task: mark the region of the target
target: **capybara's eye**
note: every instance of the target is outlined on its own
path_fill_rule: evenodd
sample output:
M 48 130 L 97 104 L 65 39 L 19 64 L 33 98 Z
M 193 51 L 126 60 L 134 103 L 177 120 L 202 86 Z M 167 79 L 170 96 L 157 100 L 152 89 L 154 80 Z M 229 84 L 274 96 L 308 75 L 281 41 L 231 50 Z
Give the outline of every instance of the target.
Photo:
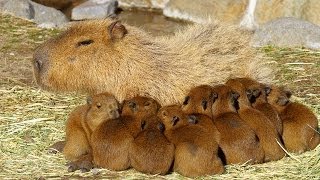
M 270 94 L 272 90 L 271 87 L 266 86 L 264 89 L 264 90 L 267 96 L 268 95 Z
M 205 100 L 204 99 L 201 103 L 201 105 L 205 111 L 207 108 L 207 101 Z
M 136 107 L 136 103 L 131 101 L 130 102 L 129 100 L 128 105 L 133 111 Z
M 165 116 L 169 116 L 168 115 L 167 111 L 162 111 L 162 116 L 167 117 Z
M 91 44 L 95 41 L 91 40 L 83 40 L 85 41 L 81 41 L 77 43 L 78 47 L 81 46 L 86 46 Z
M 158 123 L 158 128 L 162 133 L 165 129 L 165 127 L 163 123 Z
M 144 103 L 144 106 L 150 106 L 151 102 L 149 101 L 148 101 Z
M 189 115 L 188 118 L 188 122 L 192 124 L 196 124 L 197 122 L 197 117 L 194 115 Z
M 191 96 L 186 96 L 184 101 L 183 104 L 183 105 L 187 105 L 189 101 L 190 97 Z

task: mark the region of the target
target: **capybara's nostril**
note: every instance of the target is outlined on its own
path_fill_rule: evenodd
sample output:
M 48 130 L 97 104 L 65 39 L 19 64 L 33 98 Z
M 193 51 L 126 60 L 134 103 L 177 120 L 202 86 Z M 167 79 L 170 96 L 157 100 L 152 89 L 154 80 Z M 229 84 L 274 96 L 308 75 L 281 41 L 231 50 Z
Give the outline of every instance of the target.
M 43 64 L 41 60 L 37 59 L 35 59 L 35 63 L 34 61 L 36 69 L 39 71 L 41 71 L 42 65 Z
M 43 73 L 47 67 L 48 65 L 48 50 L 49 49 L 40 47 L 38 48 L 37 48 L 35 52 L 33 58 L 34 58 L 33 60 L 35 72 L 36 71 L 40 72 L 38 73 Z

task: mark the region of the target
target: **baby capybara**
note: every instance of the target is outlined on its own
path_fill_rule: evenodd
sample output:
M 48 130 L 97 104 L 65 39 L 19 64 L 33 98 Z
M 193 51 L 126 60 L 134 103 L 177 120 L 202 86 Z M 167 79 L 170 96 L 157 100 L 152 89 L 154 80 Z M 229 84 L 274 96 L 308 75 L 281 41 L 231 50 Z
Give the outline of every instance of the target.
M 79 156 L 86 154 L 90 151 L 90 138 L 93 131 L 102 123 L 110 119 L 114 119 L 119 117 L 119 106 L 118 102 L 112 94 L 106 93 L 101 93 L 88 98 L 86 105 L 79 106 L 74 109 L 71 113 L 66 123 L 66 143 L 63 149 L 63 153 L 66 159 L 71 161 L 75 161 Z
M 213 98 L 212 87 L 208 85 L 201 85 L 191 89 L 185 98 L 182 104 L 182 110 L 187 114 L 192 114 L 197 113 L 206 115 L 210 117 L 212 117 L 212 108 Z
M 269 102 L 278 112 L 283 123 L 283 132 L 282 136 L 284 144 L 288 151 L 297 153 L 301 153 L 316 148 L 320 140 L 318 128 L 318 122 L 317 118 L 311 110 L 304 105 L 299 103 L 290 101 L 291 92 L 282 87 L 272 86 L 269 94 L 267 97 Z
M 228 77 L 244 76 L 245 75 L 266 83 L 272 79 L 273 74 L 261 58 L 256 58 L 256 50 L 250 46 L 252 33 L 242 30 L 237 27 L 221 23 L 195 24 L 190 26 L 183 31 L 177 32 L 174 36 L 162 37 L 153 37 L 141 29 L 108 18 L 103 20 L 94 20 L 78 22 L 59 35 L 45 42 L 36 49 L 32 63 L 36 82 L 44 89 L 52 91 L 74 91 L 92 94 L 106 91 L 112 93 L 120 101 L 135 95 L 149 95 L 163 105 L 181 102 L 188 91 L 191 87 L 203 84 L 223 83 Z
M 231 90 L 231 88 L 225 85 L 217 85 L 213 87 L 214 98 L 215 97 L 212 107 L 213 117 L 213 121 L 215 125 L 220 133 L 220 138 L 218 142 L 223 154 L 225 163 L 228 164 L 237 164 L 250 163 L 248 164 L 262 163 L 264 159 L 264 152 L 254 131 L 241 119 L 237 113 L 236 105 L 238 104 L 237 99 L 239 98 L 239 94 Z
M 270 87 L 267 85 L 258 82 L 250 78 L 237 78 L 233 80 L 239 81 L 239 82 L 245 87 L 248 98 L 253 108 L 257 109 L 258 110 L 264 114 L 271 122 L 275 127 L 280 135 L 282 135 L 283 128 L 282 126 L 282 122 L 277 112 L 274 107 L 267 102 L 267 96 L 269 92 L 270 94 Z
M 193 115 L 191 117 L 183 113 L 180 106 L 176 105 L 162 107 L 158 112 L 158 116 L 161 120 L 165 126 L 165 134 L 168 139 L 174 144 L 176 148 L 175 150 L 174 165 L 173 170 L 183 175 L 189 177 L 193 177 L 217 174 L 220 174 L 224 172 L 224 168 L 221 160 L 218 156 L 218 145 L 215 139 L 218 139 L 213 135 L 216 135 L 212 130 L 208 131 L 208 127 L 197 125 L 197 121 L 201 121 L 201 118 L 197 119 L 197 116 Z
M 252 107 L 247 94 L 244 86 L 238 81 L 233 79 L 229 79 L 226 84 L 226 85 L 230 86 L 233 91 L 237 92 L 240 96 L 238 100 L 238 109 L 237 111 L 241 119 L 253 129 L 257 135 L 259 139 L 261 145 L 265 153 L 264 161 L 266 162 L 280 159 L 285 156 L 285 153 L 281 146 L 281 141 L 280 136 L 274 125 L 271 122 L 263 113 L 253 108 Z
M 141 119 L 146 116 L 155 115 L 159 107 L 158 103 L 154 100 L 150 98 L 138 96 L 124 102 L 120 118 L 112 120 L 107 121 L 100 125 L 92 134 L 91 139 L 91 143 L 93 155 L 93 160 L 95 165 L 112 170 L 124 170 L 130 168 L 129 151 L 132 143 L 134 139 L 141 130 Z
M 164 175 L 168 172 L 173 162 L 174 154 L 174 145 L 170 142 L 166 138 L 163 133 L 164 129 L 164 126 L 156 115 L 154 115 L 147 117 L 143 118 L 141 122 L 141 128 L 142 130 L 137 136 L 134 140 L 130 149 L 129 154 L 130 162 L 132 167 L 137 170 L 144 173 L 153 174 L 160 174 Z

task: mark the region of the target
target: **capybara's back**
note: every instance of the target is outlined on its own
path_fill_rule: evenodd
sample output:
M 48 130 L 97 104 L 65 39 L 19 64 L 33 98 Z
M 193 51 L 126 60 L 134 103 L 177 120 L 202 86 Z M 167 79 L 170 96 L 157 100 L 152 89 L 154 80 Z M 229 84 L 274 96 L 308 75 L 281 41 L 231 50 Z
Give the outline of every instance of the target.
M 38 84 L 45 89 L 55 91 L 77 91 L 89 93 L 95 93 L 107 91 L 115 95 L 119 101 L 137 95 L 148 95 L 160 102 L 161 106 L 182 101 L 189 88 L 199 85 L 221 83 L 230 77 L 250 77 L 262 82 L 269 82 L 273 76 L 269 68 L 265 66 L 261 59 L 256 58 L 256 52 L 249 44 L 251 36 L 250 32 L 245 32 L 234 26 L 219 24 L 211 24 L 193 25 L 169 37 L 152 37 L 140 29 L 108 19 L 80 22 L 58 36 L 46 42 L 36 49 L 33 62 L 34 74 Z

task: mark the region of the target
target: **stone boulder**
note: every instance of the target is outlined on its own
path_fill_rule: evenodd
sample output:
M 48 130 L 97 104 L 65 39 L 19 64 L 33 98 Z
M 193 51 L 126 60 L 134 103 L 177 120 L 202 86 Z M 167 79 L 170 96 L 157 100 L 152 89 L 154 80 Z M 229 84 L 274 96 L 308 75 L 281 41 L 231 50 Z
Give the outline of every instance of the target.
M 21 18 L 28 19 L 33 19 L 35 14 L 34 10 L 31 5 L 29 1 L 25 0 L 0 0 L 0 11 L 7 13 L 9 13 Z
M 318 0 L 262 0 L 248 0 L 251 1 L 255 1 L 256 6 L 253 13 L 254 15 L 255 24 L 261 25 L 273 20 L 284 17 L 292 17 L 305 20 L 316 24 L 320 25 L 320 15 L 319 11 L 320 7 L 320 1 Z
M 212 20 L 218 20 L 224 22 L 234 23 L 238 23 L 244 14 L 249 0 L 203 0 L 199 1 L 189 0 L 170 0 L 166 5 L 163 11 L 163 14 L 168 17 L 176 18 L 200 23 L 207 22 L 211 19 Z
M 65 15 L 61 12 L 53 8 L 44 6 L 42 5 L 29 0 L 0 0 L 0 11 L 7 13 L 9 13 L 19 17 L 31 20 L 35 22 L 41 27 L 51 28 L 56 27 L 60 27 L 62 26 L 69 21 Z
M 116 0 L 89 0 L 79 5 L 72 9 L 71 18 L 73 20 L 95 19 L 102 19 L 107 17 L 115 13 L 116 9 L 117 9 L 118 3 Z
M 170 0 L 118 0 L 119 4 L 120 7 L 127 8 L 150 8 L 159 9 L 163 9 L 165 6 Z
M 304 47 L 312 49 L 320 49 L 320 27 L 312 23 L 294 18 L 280 18 L 267 23 L 259 28 L 255 33 L 253 37 L 252 44 L 255 47 L 260 47 L 269 45 L 273 45 L 281 47 Z

